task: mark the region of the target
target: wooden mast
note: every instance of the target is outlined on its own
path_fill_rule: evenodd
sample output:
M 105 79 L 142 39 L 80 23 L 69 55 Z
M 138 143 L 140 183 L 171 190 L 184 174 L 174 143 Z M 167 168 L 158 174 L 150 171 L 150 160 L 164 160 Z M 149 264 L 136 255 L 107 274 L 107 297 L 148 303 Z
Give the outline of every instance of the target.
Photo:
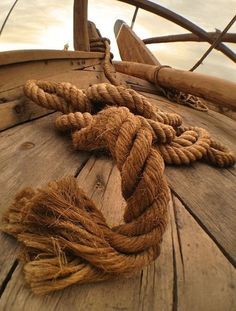
M 74 0 L 74 19 L 73 23 L 74 35 L 74 48 L 75 50 L 84 51 L 90 51 L 89 39 L 88 28 L 87 13 L 88 1 L 86 0 Z

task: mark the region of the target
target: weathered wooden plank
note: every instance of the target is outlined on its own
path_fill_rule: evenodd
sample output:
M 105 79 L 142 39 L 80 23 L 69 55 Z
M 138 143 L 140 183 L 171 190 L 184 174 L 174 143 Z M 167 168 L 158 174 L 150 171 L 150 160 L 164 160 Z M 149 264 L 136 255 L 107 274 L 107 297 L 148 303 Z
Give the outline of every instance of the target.
M 0 101 L 3 100 L 0 104 L 0 131 L 29 120 L 31 120 L 50 113 L 50 111 L 36 105 L 25 97 L 21 86 L 6 91 L 0 92 Z M 45 75 L 46 76 L 41 75 L 41 78 L 51 81 L 64 82 L 64 81 L 72 83 L 81 88 L 85 88 L 92 84 L 104 82 L 108 82 L 103 72 L 102 64 L 95 65 L 94 64 L 83 70 L 71 70 L 55 73 L 50 72 L 51 76 Z M 161 91 L 152 86 L 153 85 L 144 80 L 122 74 L 117 74 L 117 78 L 121 81 L 125 82 L 134 88 L 139 90 L 153 92 L 158 95 Z M 28 78 L 34 79 L 38 78 L 37 71 L 32 73 L 30 77 L 22 77 L 20 82 L 22 86 Z
M 41 61 L 21 63 L 10 65 L 4 66 L 0 66 L 0 74 L 1 78 L 0 85 L 0 93 L 14 88 L 18 86 L 23 85 L 26 80 L 31 79 L 41 79 L 58 74 L 58 73 L 67 72 L 74 70 L 86 69 L 86 68 L 95 66 L 101 63 L 101 59 L 86 59 L 64 60 L 57 60 Z
M 173 195 L 173 205 L 171 209 L 171 219 L 172 223 L 175 254 L 176 277 L 175 280 L 175 306 L 174 310 L 186 311 L 191 310 L 195 311 L 202 310 L 215 310 L 219 311 L 230 310 L 234 310 L 236 303 L 235 286 L 236 288 L 236 272 L 233 266 L 227 260 L 216 245 L 191 216 L 179 200 Z
M 49 114 L 51 111 L 41 107 L 35 104 L 31 101 L 26 98 L 22 95 L 22 96 L 23 97 L 18 100 L 13 101 L 2 104 L 0 104 L 0 131 L 6 129 L 15 125 L 20 124 L 26 121 L 35 119 L 36 118 Z
M 222 114 L 234 120 L 235 122 L 236 120 L 236 111 L 232 111 L 229 107 L 225 107 L 219 104 L 215 103 L 213 104 L 212 102 L 205 100 L 203 102 L 208 108 L 209 109 Z
M 232 263 L 236 264 L 236 251 L 235 234 L 236 230 L 235 213 L 236 191 L 235 193 L 236 176 L 236 172 L 235 168 L 225 169 L 218 169 L 207 165 L 203 163 L 196 163 L 188 167 L 179 167 L 167 166 L 166 171 L 171 188 L 186 205 L 194 216 L 211 236 L 231 261 Z M 215 112 L 211 111 L 207 113 L 197 111 L 187 107 L 165 101 L 160 101 L 156 102 L 153 98 L 157 100 L 161 97 L 155 95 L 149 94 L 150 103 L 156 104 L 165 111 L 174 112 L 179 113 L 183 118 L 185 124 L 190 125 L 203 127 L 209 131 L 215 139 L 219 140 L 230 148 L 236 153 L 235 139 L 236 135 L 236 123 L 227 117 Z
M 104 56 L 104 54 L 100 52 L 94 52 L 76 51 L 54 50 L 14 50 L 12 51 L 8 51 L 0 52 L 0 66 L 18 63 L 36 61 L 43 60 L 68 59 L 72 60 L 75 59 L 98 59 L 96 58 L 102 59 Z
M 0 98 L 5 103 L 0 103 L 0 131 L 24 122 L 28 120 L 31 120 L 50 113 L 51 111 L 38 106 L 29 100 L 24 96 L 22 86 L 10 90 L 0 93 Z M 43 79 L 51 81 L 62 82 L 66 81 L 74 84 L 80 88 L 85 88 L 94 83 L 107 82 L 107 80 L 104 75 L 100 65 L 92 66 L 84 70 L 79 70 L 67 71 L 60 73 L 55 74 L 50 76 L 42 77 Z M 26 77 L 22 77 L 22 80 L 18 82 L 22 85 L 27 81 Z M 36 74 L 32 74 L 31 79 L 37 78 Z
M 196 163 L 190 167 L 166 167 L 166 173 L 171 188 L 181 200 L 187 206 L 189 210 L 219 246 L 221 249 L 234 265 L 236 265 L 236 251 L 235 234 L 236 230 L 235 215 L 235 209 L 236 195 L 235 191 L 236 177 L 227 170 L 221 170 L 210 167 L 205 164 Z
M 0 217 L 7 208 L 11 202 L 16 192 L 24 187 L 29 186 L 37 187 L 44 184 L 54 178 L 59 178 L 65 175 L 74 174 L 77 168 L 81 167 L 88 158 L 87 154 L 81 152 L 80 157 L 73 149 L 69 138 L 64 135 L 59 134 L 54 130 L 53 123 L 55 114 L 8 130 L 0 133 L 0 141 L 1 145 L 0 156 L 0 194 L 1 198 L 0 207 Z M 4 281 L 16 258 L 16 244 L 4 234 L 0 233 L 2 242 L 2 251 L 0 254 L 0 267 L 1 281 Z
M 34 310 L 63 310 L 66 308 L 74 310 L 78 308 L 82 311 L 93 310 L 145 310 L 146 297 L 152 297 L 155 302 L 154 306 L 160 306 L 162 310 L 171 310 L 172 302 L 172 289 L 173 279 L 172 266 L 173 268 L 171 230 L 169 228 L 165 235 L 165 239 L 162 248 L 162 253 L 158 260 L 135 277 L 129 279 L 113 280 L 96 284 L 80 285 L 76 285 L 59 292 L 44 296 L 35 296 L 25 285 L 20 267 L 16 269 L 3 294 L 2 298 L 1 305 L 4 310 L 14 310 L 19 309 L 26 310 L 33 306 Z M 121 222 L 124 205 L 124 201 L 121 195 L 120 177 L 117 169 L 111 161 L 104 157 L 98 158 L 92 156 L 81 171 L 78 177 L 78 184 L 82 187 L 89 197 L 91 197 L 107 218 L 109 224 L 113 225 Z
M 143 42 L 131 29 L 131 28 L 122 21 L 121 20 L 117 20 L 115 24 L 114 29 L 119 50 L 120 54 L 122 60 L 148 64 L 153 65 L 160 65 L 160 64 L 153 54 L 150 52 Z

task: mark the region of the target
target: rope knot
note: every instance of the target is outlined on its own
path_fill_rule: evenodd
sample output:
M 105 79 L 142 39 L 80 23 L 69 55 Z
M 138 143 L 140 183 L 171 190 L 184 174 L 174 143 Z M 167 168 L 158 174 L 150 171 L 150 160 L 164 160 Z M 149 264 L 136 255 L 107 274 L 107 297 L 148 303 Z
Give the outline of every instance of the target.
M 156 258 L 160 252 L 160 245 L 168 220 L 169 189 L 164 174 L 164 162 L 170 164 L 188 164 L 197 160 L 204 160 L 220 167 L 234 165 L 235 159 L 232 153 L 222 145 L 212 140 L 207 130 L 195 127 L 180 127 L 182 120 L 178 115 L 165 113 L 153 107 L 146 98 L 133 90 L 107 84 L 94 85 L 85 90 L 80 90 L 71 84 L 42 81 L 27 81 L 24 90 L 26 95 L 41 106 L 66 113 L 56 119 L 56 127 L 62 130 L 71 130 L 74 147 L 80 150 L 108 149 L 119 168 L 121 179 L 121 191 L 126 204 L 123 224 L 110 228 L 102 214 L 93 203 L 77 185 L 75 178 L 71 177 L 49 183 L 46 188 L 35 190 L 28 188 L 19 193 L 3 219 L 2 230 L 15 236 L 23 245 L 25 264 L 24 268 L 26 279 L 35 293 L 42 293 L 60 289 L 75 283 L 93 282 L 131 274 L 139 270 Z

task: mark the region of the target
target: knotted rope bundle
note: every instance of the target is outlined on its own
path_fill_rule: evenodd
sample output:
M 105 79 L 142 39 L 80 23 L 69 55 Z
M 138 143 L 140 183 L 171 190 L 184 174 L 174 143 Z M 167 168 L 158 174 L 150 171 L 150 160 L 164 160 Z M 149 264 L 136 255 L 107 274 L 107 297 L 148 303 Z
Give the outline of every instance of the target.
M 178 114 L 164 112 L 150 104 L 147 98 L 133 90 L 120 86 L 116 86 L 106 83 L 96 84 L 84 90 L 79 89 L 69 83 L 57 83 L 53 82 L 29 80 L 25 85 L 24 91 L 26 95 L 36 103 L 46 108 L 63 112 L 65 114 L 56 119 L 55 124 L 58 129 L 62 130 L 66 130 L 70 129 L 75 130 L 89 125 L 92 120 L 92 115 L 103 109 L 107 106 L 121 106 L 126 107 L 133 113 L 141 118 L 143 123 L 147 124 L 155 132 L 154 141 L 159 143 L 155 147 L 161 154 L 166 163 L 175 165 L 188 164 L 197 160 L 203 160 L 215 166 L 224 167 L 235 165 L 235 158 L 233 153 L 221 144 L 211 139 L 209 133 L 204 129 L 196 127 L 181 127 L 182 119 Z
M 15 236 L 24 245 L 25 276 L 33 291 L 41 294 L 60 289 L 75 283 L 92 282 L 132 274 L 148 264 L 158 256 L 160 251 L 159 247 L 167 224 L 167 207 L 169 199 L 168 185 L 164 176 L 164 162 L 172 164 L 188 164 L 197 160 L 203 160 L 221 167 L 233 165 L 235 160 L 231 152 L 211 139 L 206 130 L 194 127 L 185 128 L 181 126 L 181 118 L 174 114 L 168 114 L 154 108 L 144 97 L 132 90 L 106 84 L 94 85 L 85 90 L 80 90 L 67 83 L 54 83 L 42 81 L 28 81 L 25 86 L 25 94 L 36 103 L 47 108 L 61 111 L 65 114 L 56 119 L 56 127 L 62 130 L 71 130 L 74 147 L 79 150 L 88 150 L 107 149 L 115 160 L 121 175 L 121 190 L 126 203 L 124 215 L 124 224 L 111 228 L 107 224 L 102 214 L 77 185 L 74 178 L 66 178 L 49 184 L 47 188 L 36 190 L 29 188 L 24 190 L 17 195 L 14 202 L 4 217 L 1 229 Z M 105 106 L 117 106 L 108 108 Z

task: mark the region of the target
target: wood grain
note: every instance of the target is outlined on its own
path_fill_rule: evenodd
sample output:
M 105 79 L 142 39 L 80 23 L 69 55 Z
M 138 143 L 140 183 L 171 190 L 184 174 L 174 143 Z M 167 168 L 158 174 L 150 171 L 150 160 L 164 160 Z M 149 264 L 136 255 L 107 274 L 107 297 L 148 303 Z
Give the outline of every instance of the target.
M 16 269 L 3 294 L 2 298 L 1 305 L 4 310 L 16 310 L 17 307 L 25 311 L 32 306 L 37 310 L 64 310 L 65 306 L 70 309 L 78 308 L 82 311 L 93 310 L 146 310 L 145 305 L 147 297 L 153 297 L 154 304 L 161 306 L 163 310 L 171 310 L 172 300 L 172 286 L 173 282 L 172 265 L 172 246 L 171 231 L 170 227 L 166 233 L 166 238 L 162 248 L 163 252 L 158 261 L 157 261 L 133 278 L 109 281 L 96 284 L 91 284 L 71 287 L 59 292 L 42 297 L 34 295 L 25 285 L 20 266 Z M 112 161 L 104 157 L 99 158 L 92 156 L 80 172 L 78 176 L 78 184 L 82 186 L 87 195 L 92 198 L 98 207 L 102 210 L 110 225 L 119 224 L 122 220 L 122 215 L 124 208 L 124 201 L 121 195 L 119 173 Z M 155 296 L 152 295 L 155 291 Z
M 175 263 L 175 284 L 174 288 L 175 304 L 174 310 L 188 311 L 209 310 L 222 311 L 226 310 L 233 311 L 235 307 L 236 303 L 235 289 L 236 285 L 236 272 L 233 266 L 229 263 L 213 241 L 211 239 L 191 216 L 179 200 L 173 195 L 173 204 L 171 209 L 171 220 L 173 231 L 173 236 Z
M 114 65 L 117 71 L 138 77 L 163 87 L 172 88 L 185 93 L 195 95 L 210 101 L 229 108 L 234 111 L 236 110 L 236 91 L 235 93 L 236 83 L 223 79 L 193 72 L 171 68 L 167 66 L 162 67 L 146 64 L 140 64 L 136 62 L 116 61 Z
M 100 58 L 100 59 L 104 57 L 104 53 L 96 52 L 75 51 L 55 50 L 39 50 L 35 49 L 37 50 L 17 50 L 0 52 L 0 66 L 2 65 L 6 65 L 24 62 L 47 60 L 64 59 L 71 59 L 69 60 L 78 59 L 94 59 Z
M 38 106 L 29 100 L 24 96 L 22 86 L 29 78 L 34 79 L 40 78 L 46 80 L 60 82 L 66 81 L 74 84 L 80 88 L 86 88 L 90 85 L 96 83 L 103 82 L 107 81 L 103 73 L 102 72 L 102 68 L 100 64 L 92 64 L 84 70 L 65 70 L 61 72 L 55 73 L 49 71 L 41 72 L 33 71 L 30 76 L 30 72 L 26 71 L 25 75 L 18 77 L 18 80 L 12 83 L 16 86 L 12 89 L 0 92 L 0 102 L 2 98 L 2 103 L 0 103 L 0 131 L 29 120 L 34 119 L 47 114 L 51 113 L 51 111 Z M 8 88 L 10 87 L 8 84 Z
M 4 130 L 15 125 L 49 114 L 51 111 L 38 106 L 26 98 L 23 93 L 22 86 L 29 78 L 34 79 L 43 79 L 51 81 L 63 82 L 66 81 L 72 83 L 80 88 L 86 88 L 90 85 L 104 82 L 108 82 L 103 72 L 102 63 L 88 65 L 89 59 L 83 66 L 89 66 L 84 69 L 76 68 L 72 70 L 66 70 L 55 72 L 49 70 L 41 71 L 27 71 L 15 80 L 15 82 L 11 81 L 11 85 L 8 84 L 9 90 L 0 91 L 0 131 Z M 144 80 L 122 74 L 117 74 L 117 78 L 123 83 L 125 82 L 132 87 L 138 90 L 153 92 L 159 95 L 161 91 L 157 88 L 153 87 L 150 83 Z M 12 84 L 16 86 L 12 90 L 11 88 Z
M 88 31 L 87 18 L 87 14 L 88 0 L 74 0 L 74 7 L 73 11 L 74 17 L 73 23 L 74 35 L 74 48 L 75 50 L 84 51 L 90 51 L 89 38 Z
M 233 264 L 236 264 L 236 242 L 235 238 L 236 226 L 235 218 L 236 198 L 235 186 L 236 182 L 236 172 L 235 168 L 225 169 L 218 169 L 202 163 L 194 163 L 192 166 L 181 167 L 167 166 L 166 173 L 171 188 L 174 192 L 188 208 L 189 210 L 210 235 Z M 236 153 L 235 139 L 236 137 L 236 123 L 227 117 L 212 111 L 208 113 L 200 112 L 187 107 L 164 101 L 157 102 L 159 96 L 149 94 L 149 100 L 154 104 L 158 104 L 159 108 L 163 109 L 164 111 L 175 112 L 180 114 L 187 125 L 199 126 L 209 130 L 213 138 L 219 140 L 230 148 Z
M 3 66 L 0 66 L 0 73 L 1 77 L 0 86 L 0 93 L 14 88 L 23 84 L 26 80 L 31 79 L 42 79 L 49 76 L 55 75 L 59 73 L 77 70 L 80 70 L 95 66 L 101 63 L 101 60 L 97 58 L 98 59 L 86 59 L 64 60 L 60 60 L 38 61 L 22 63 L 15 64 Z
M 33 122 L 27 123 L 0 133 L 0 141 L 1 145 L 0 156 L 0 168 L 1 172 L 0 179 L 0 194 L 1 198 L 0 207 L 0 217 L 12 201 L 15 194 L 24 187 L 29 186 L 37 187 L 44 184 L 54 178 L 58 178 L 75 173 L 76 169 L 83 165 L 89 156 L 83 152 L 78 159 L 77 153 L 73 150 L 71 142 L 69 138 L 57 133 L 52 125 L 56 114 L 43 118 L 39 119 Z M 0 237 L 4 242 L 1 243 L 5 250 L 0 253 L 0 263 L 1 281 L 7 277 L 7 271 L 9 271 L 16 258 L 15 247 L 14 241 L 5 235 Z
M 114 27 L 115 31 L 116 39 L 120 54 L 122 60 L 127 61 L 131 61 L 139 63 L 144 63 L 152 65 L 160 65 L 160 64 L 156 58 L 148 49 L 140 38 L 133 32 L 129 26 L 122 21 L 121 20 L 117 20 Z

